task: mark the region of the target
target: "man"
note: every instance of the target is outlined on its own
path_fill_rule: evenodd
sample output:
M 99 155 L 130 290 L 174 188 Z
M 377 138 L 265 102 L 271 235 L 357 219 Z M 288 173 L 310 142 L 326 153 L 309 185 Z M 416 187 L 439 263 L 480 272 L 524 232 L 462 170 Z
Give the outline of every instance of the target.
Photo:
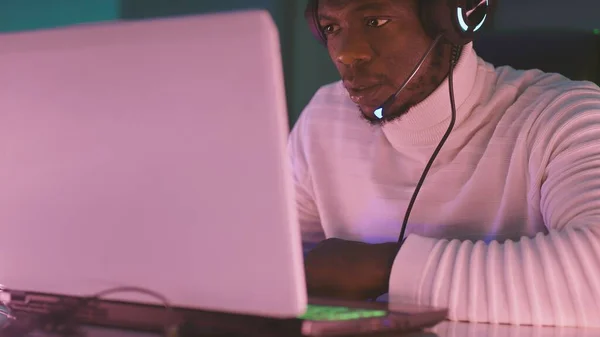
M 320 88 L 303 112 L 290 135 L 290 146 L 303 239 L 308 242 L 320 242 L 305 258 L 307 286 L 310 295 L 369 300 L 389 292 L 390 300 L 449 307 L 451 320 L 500 323 L 569 326 L 600 326 L 600 134 L 600 89 L 591 83 L 570 81 L 557 74 L 515 70 L 507 67 L 495 68 L 477 57 L 470 44 L 464 46 L 453 74 L 457 115 L 456 124 L 430 171 L 411 211 L 405 242 L 398 244 L 398 236 L 407 205 L 426 164 L 448 126 L 451 112 L 447 78 L 452 47 L 442 43 L 435 49 L 409 86 L 399 95 L 386 118 L 379 120 L 371 112 L 398 88 L 433 41 L 424 30 L 418 14 L 419 0 L 321 0 L 318 9 L 320 26 L 327 37 L 327 49 L 343 80 Z

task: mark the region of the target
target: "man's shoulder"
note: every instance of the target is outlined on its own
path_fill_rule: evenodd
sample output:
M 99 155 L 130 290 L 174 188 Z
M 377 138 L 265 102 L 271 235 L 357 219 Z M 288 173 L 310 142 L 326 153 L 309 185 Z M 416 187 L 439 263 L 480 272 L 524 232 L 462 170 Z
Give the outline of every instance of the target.
M 529 105 L 538 107 L 550 107 L 559 99 L 569 97 L 577 98 L 583 94 L 600 97 L 600 87 L 592 82 L 584 81 L 572 80 L 558 73 L 545 72 L 538 69 L 518 70 L 508 66 L 503 66 L 499 67 L 495 67 L 496 79 L 496 88 L 500 90 L 504 88 L 513 88 L 515 95 L 515 101 L 524 100 L 531 103 Z
M 495 67 L 496 79 L 495 84 L 496 94 L 510 92 L 506 99 L 511 101 L 511 106 L 516 113 L 525 114 L 529 117 L 545 123 L 575 116 L 580 113 L 592 109 L 598 109 L 600 105 L 600 87 L 592 82 L 572 80 L 558 73 L 545 72 L 537 69 L 525 70 L 517 70 L 507 66 Z
M 342 127 L 348 123 L 353 124 L 361 124 L 365 123 L 359 117 L 359 112 L 356 105 L 350 99 L 346 90 L 340 80 L 336 82 L 329 83 L 322 86 L 317 90 L 301 113 L 298 119 L 298 123 L 302 123 L 307 125 L 311 125 L 313 129 L 323 126 L 329 129 Z
M 322 103 L 339 103 L 339 100 L 346 98 L 343 96 L 346 96 L 342 81 L 340 80 L 334 82 L 328 83 L 323 85 L 316 91 L 311 100 L 312 101 L 308 104 L 317 102 Z
M 324 115 L 315 112 L 322 110 L 327 110 L 331 112 L 324 116 L 329 116 L 333 113 L 337 112 L 340 110 L 345 110 L 355 108 L 346 91 L 341 81 L 336 81 L 336 82 L 325 84 L 318 89 L 312 97 L 304 109 L 303 114 L 308 115 L 315 115 L 313 114 Z
M 580 133 L 590 125 L 600 123 L 600 87 L 592 82 L 572 80 L 559 74 L 546 72 L 538 70 L 518 70 L 508 67 L 496 67 L 496 93 L 513 93 L 505 95 L 510 103 L 504 113 L 503 119 L 518 123 L 507 123 L 522 129 L 523 134 L 532 146 L 543 148 L 560 139 L 564 139 L 570 134 Z
M 317 90 L 296 121 L 291 132 L 290 140 L 294 149 L 300 149 L 300 144 L 304 152 L 310 153 L 312 148 L 321 151 L 327 149 L 336 148 L 341 144 L 350 144 L 350 142 L 359 141 L 372 134 L 372 127 L 361 116 L 358 107 L 353 103 L 341 81 L 324 85 Z

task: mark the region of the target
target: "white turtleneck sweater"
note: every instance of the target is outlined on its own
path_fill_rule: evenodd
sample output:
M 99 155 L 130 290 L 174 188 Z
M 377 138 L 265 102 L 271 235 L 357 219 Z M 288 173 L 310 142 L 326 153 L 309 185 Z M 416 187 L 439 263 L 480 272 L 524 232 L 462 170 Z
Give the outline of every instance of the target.
M 406 239 L 395 260 L 390 281 L 390 300 L 445 307 L 450 308 L 450 320 L 499 323 L 568 326 L 600 326 L 600 89 L 592 83 L 571 81 L 559 75 L 532 70 L 520 71 L 507 67 L 496 68 L 480 59 L 468 44 L 455 70 L 456 125 L 427 177 L 411 214 Z M 340 82 L 322 87 L 307 106 L 292 131 L 289 144 L 297 193 L 298 212 L 305 242 L 331 237 L 375 243 L 396 241 L 408 202 L 425 165 L 448 126 L 451 113 L 447 81 L 422 103 L 412 108 L 407 115 L 382 127 L 375 127 L 362 120 L 357 109 Z

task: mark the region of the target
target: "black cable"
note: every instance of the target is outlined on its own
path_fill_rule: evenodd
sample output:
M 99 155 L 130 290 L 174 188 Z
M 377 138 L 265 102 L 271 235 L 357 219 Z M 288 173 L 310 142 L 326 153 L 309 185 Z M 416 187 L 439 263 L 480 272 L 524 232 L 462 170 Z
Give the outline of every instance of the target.
M 411 212 L 419 192 L 430 169 L 435 159 L 448 138 L 456 122 L 456 110 L 454 92 L 453 75 L 454 69 L 460 56 L 461 47 L 457 46 L 452 46 L 452 47 L 448 77 L 449 85 L 449 91 L 451 107 L 451 119 L 448 128 L 434 151 L 427 164 L 416 186 L 406 210 L 400 233 L 398 240 L 399 244 L 403 242 L 406 229 Z
M 168 312 L 173 312 L 173 308 L 167 299 L 162 295 L 156 292 L 139 287 L 124 286 L 107 289 L 99 292 L 91 296 L 79 299 L 74 304 L 66 306 L 63 308 L 53 310 L 48 313 L 26 317 L 26 316 L 15 318 L 10 310 L 10 304 L 6 305 L 8 312 L 0 311 L 0 314 L 4 314 L 7 318 L 11 318 L 8 325 L 2 325 L 0 332 L 0 336 L 15 337 L 23 337 L 39 331 L 65 337 L 81 337 L 86 336 L 80 329 L 77 319 L 78 312 L 95 302 L 109 295 L 117 293 L 142 293 L 159 300 Z M 165 336 L 179 336 L 177 325 L 166 325 L 163 332 Z
M 0 332 L 4 328 L 11 324 L 11 322 L 15 320 L 16 318 L 12 313 L 12 312 L 8 306 L 4 303 L 0 303 Z
M 173 309 L 167 298 L 159 293 L 146 289 L 140 287 L 126 286 L 122 286 L 108 289 L 101 291 L 90 297 L 82 299 L 83 301 L 88 302 L 101 299 L 106 296 L 117 293 L 140 293 L 148 295 L 153 298 L 158 299 L 168 312 L 173 310 Z

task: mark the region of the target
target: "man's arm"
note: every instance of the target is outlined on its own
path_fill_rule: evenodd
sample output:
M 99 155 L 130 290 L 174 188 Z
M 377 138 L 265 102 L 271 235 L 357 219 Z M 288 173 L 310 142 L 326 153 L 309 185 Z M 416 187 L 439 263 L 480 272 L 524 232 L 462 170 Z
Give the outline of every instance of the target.
M 530 178 L 539 181 L 540 207 L 549 233 L 514 241 L 488 243 L 453 240 L 440 240 L 412 235 L 408 237 L 396 257 L 390 279 L 390 299 L 450 308 L 450 319 L 477 322 L 566 326 L 600 327 L 600 230 L 600 91 L 589 87 L 574 90 L 557 98 L 539 123 L 540 129 L 532 130 L 530 152 Z
M 305 257 L 305 270 L 307 291 L 310 296 L 350 299 L 360 299 L 375 298 L 384 293 L 388 293 L 388 288 L 391 266 L 398 247 L 395 243 L 374 245 L 331 238 L 327 240 L 322 226 L 316 201 L 318 197 L 315 192 L 311 178 L 310 166 L 307 161 L 307 147 L 305 142 L 313 141 L 306 135 L 309 125 L 307 115 L 303 112 L 291 133 L 288 144 L 296 193 L 296 201 L 303 242 Z
M 294 182 L 296 202 L 298 214 L 298 218 L 300 225 L 305 253 L 321 241 L 325 239 L 325 235 L 322 228 L 317 207 L 315 201 L 315 197 L 306 157 L 306 151 L 303 142 L 303 133 L 306 132 L 304 113 L 303 112 L 289 135 L 288 152 L 290 156 L 291 169 Z

